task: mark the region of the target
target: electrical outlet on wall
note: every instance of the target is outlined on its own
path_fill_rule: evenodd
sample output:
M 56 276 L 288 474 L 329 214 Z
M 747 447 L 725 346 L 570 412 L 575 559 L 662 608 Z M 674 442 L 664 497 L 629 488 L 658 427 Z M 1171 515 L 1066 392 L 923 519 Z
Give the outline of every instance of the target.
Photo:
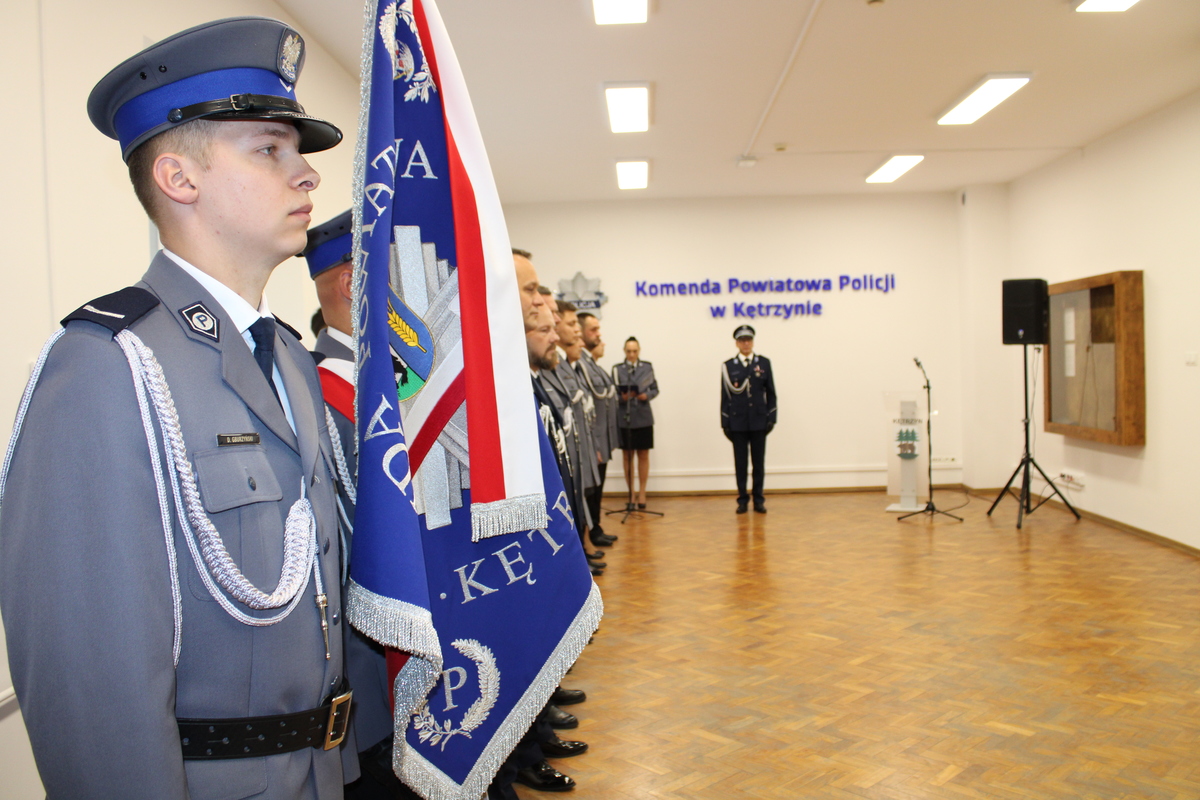
M 1064 470 L 1059 473 L 1060 482 L 1065 486 L 1069 488 L 1080 490 L 1085 487 L 1084 477 L 1083 473 L 1072 470 Z

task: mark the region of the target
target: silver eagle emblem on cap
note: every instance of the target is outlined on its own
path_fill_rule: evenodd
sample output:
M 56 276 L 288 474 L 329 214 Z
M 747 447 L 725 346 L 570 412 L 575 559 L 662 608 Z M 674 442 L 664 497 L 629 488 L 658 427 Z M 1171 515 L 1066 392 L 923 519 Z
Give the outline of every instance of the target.
M 281 42 L 278 59 L 278 68 L 281 75 L 290 82 L 294 83 L 297 78 L 297 66 L 303 54 L 304 43 L 300 36 L 294 33 L 289 33 Z

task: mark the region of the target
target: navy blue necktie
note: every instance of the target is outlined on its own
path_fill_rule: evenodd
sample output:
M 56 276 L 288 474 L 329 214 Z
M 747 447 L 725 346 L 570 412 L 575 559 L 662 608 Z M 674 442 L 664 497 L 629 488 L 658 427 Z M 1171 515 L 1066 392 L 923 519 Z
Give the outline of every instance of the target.
M 275 319 L 267 317 L 261 317 L 248 328 L 255 344 L 254 356 L 278 403 L 279 396 L 273 380 L 274 361 Z

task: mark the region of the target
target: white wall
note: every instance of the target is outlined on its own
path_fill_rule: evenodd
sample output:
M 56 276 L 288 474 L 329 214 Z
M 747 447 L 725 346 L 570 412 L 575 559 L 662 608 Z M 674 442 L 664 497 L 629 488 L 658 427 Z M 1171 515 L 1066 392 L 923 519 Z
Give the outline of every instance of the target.
M 957 197 L 951 194 L 887 196 L 660 201 L 510 206 L 506 213 L 513 245 L 532 251 L 542 282 L 554 289 L 577 272 L 598 279 L 609 299 L 602 311 L 602 331 L 608 345 L 605 366 L 620 361 L 623 340 L 633 334 L 641 340 L 643 357 L 653 363 L 662 394 L 653 404 L 656 421 L 650 490 L 733 489 L 731 449 L 719 429 L 719 364 L 737 352 L 731 334 L 738 323 L 749 322 L 757 329 L 756 350 L 773 361 L 780 399 L 779 424 L 767 445 L 768 488 L 884 486 L 888 435 L 882 392 L 920 389 L 923 380 L 911 359 L 919 355 L 929 371 L 935 393 L 935 456 L 960 457 L 962 428 Z M 728 278 L 832 278 L 833 292 L 781 294 L 726 294 Z M 759 319 L 733 318 L 733 302 L 795 303 L 810 300 L 824 304 L 822 316 Z M 693 281 L 708 278 L 723 285 L 720 296 L 637 297 L 635 282 Z M 896 274 L 894 292 L 838 291 L 839 275 Z M 958 483 L 962 476 L 956 465 L 935 473 L 935 482 Z M 713 319 L 710 305 L 728 305 L 727 317 Z
M 1125 447 L 1097 444 L 1044 432 L 1038 435 L 1036 459 L 1052 475 L 1065 468 L 1084 473 L 1087 487 L 1071 499 L 1090 511 L 1200 548 L 1200 528 L 1194 506 L 1199 469 L 1200 438 L 1200 367 L 1185 366 L 1185 354 L 1200 351 L 1200 162 L 1200 94 L 1195 94 L 1086 148 L 1080 155 L 1063 159 L 1014 183 L 1010 191 L 1011 258 L 1010 277 L 1044 277 L 1052 283 L 1120 270 L 1144 270 L 1147 436 L 1145 447 Z M 1043 407 L 1039 402 L 1036 415 L 1040 427 Z
M 6 36 L 0 52 L 0 74 L 4 75 L 2 98 L 8 123 L 0 127 L 0 148 L 5 154 L 5 183 L 0 206 L 5 231 L 7 307 L 0 324 L 6 346 L 0 354 L 0 428 L 5 443 L 30 366 L 60 318 L 91 299 L 137 281 L 149 261 L 149 226 L 135 199 L 116 143 L 97 132 L 86 118 L 86 95 L 106 71 L 148 44 L 187 27 L 224 16 L 255 14 L 293 21 L 271 0 L 211 0 L 200 4 L 176 0 L 128 0 L 122 3 L 8 1 L 0 5 L 0 27 Z M 309 157 L 324 179 L 314 198 L 314 220 L 321 222 L 346 209 L 351 201 L 351 169 L 358 110 L 358 77 L 349 75 L 307 34 L 308 55 L 297 93 L 308 111 L 340 126 L 348 140 L 330 152 Z M 0 702 L 0 800 L 23 800 L 43 796 L 15 702 Z M 302 260 L 290 260 L 278 270 L 267 291 L 273 311 L 303 332 L 317 303 Z M 0 638 L 0 697 L 10 686 L 7 661 Z

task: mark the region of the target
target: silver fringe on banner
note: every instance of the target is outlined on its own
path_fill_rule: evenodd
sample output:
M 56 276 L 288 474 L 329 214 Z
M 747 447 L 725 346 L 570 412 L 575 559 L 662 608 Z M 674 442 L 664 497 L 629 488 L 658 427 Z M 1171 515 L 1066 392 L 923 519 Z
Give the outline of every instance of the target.
M 394 770 L 404 782 L 429 800 L 466 800 L 481 797 L 505 760 L 543 708 L 567 671 L 575 662 L 598 626 L 603 613 L 603 603 L 599 589 L 593 581 L 589 595 L 568 630 L 522 697 L 502 723 L 477 762 L 462 784 L 458 784 L 423 757 L 403 740 L 403 730 L 398 717 L 396 746 L 394 752 Z

